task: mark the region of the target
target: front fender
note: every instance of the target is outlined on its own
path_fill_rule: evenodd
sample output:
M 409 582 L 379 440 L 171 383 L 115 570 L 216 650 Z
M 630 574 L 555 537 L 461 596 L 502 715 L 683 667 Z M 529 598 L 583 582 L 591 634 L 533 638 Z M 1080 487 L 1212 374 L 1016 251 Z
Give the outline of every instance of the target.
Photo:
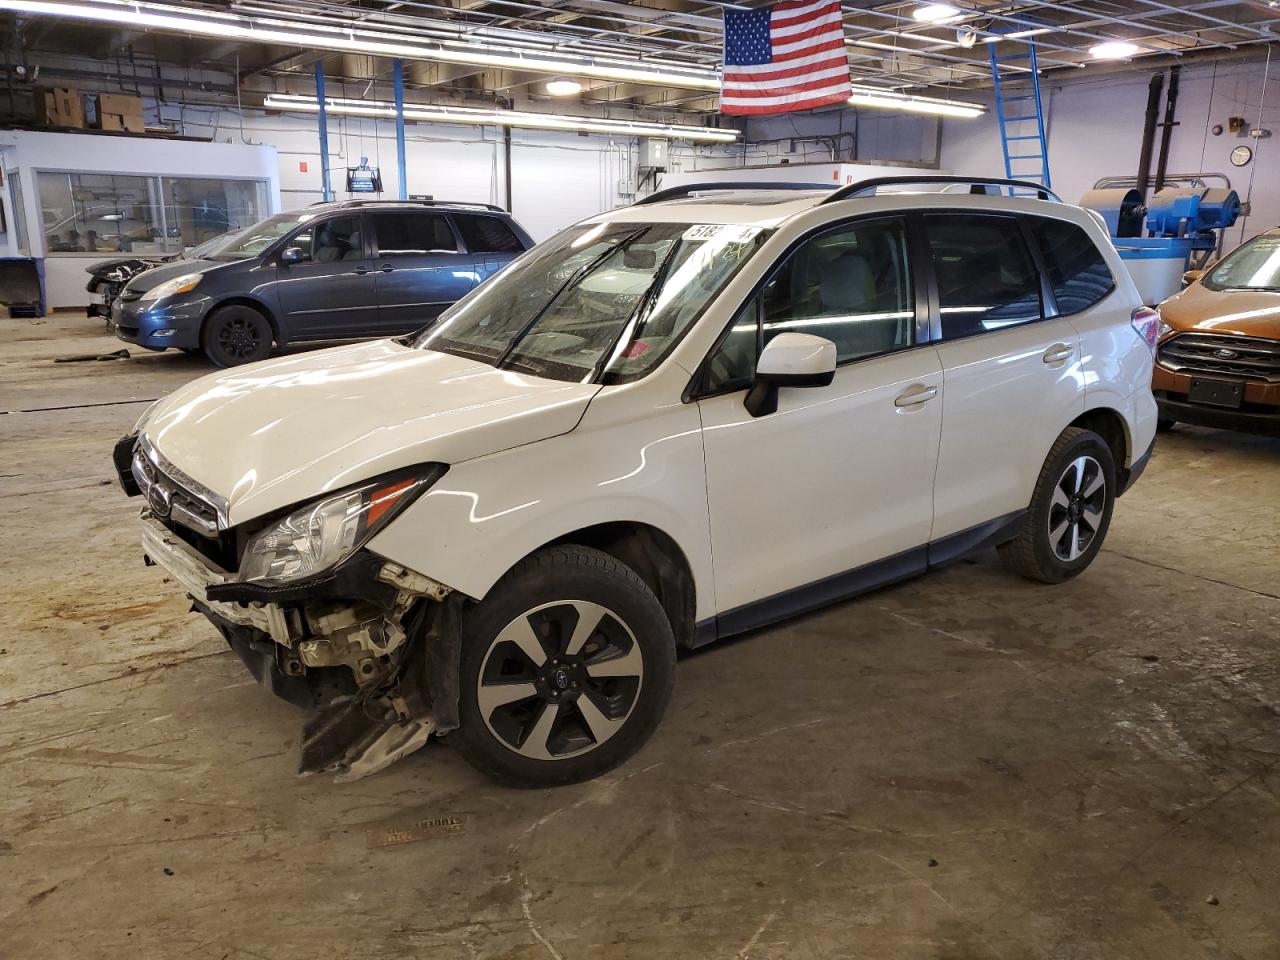
M 369 543 L 370 550 L 476 599 L 482 599 L 507 570 L 536 549 L 581 529 L 603 523 L 631 522 L 649 525 L 666 533 L 683 551 L 694 576 L 697 620 L 715 613 L 700 415 L 695 405 L 678 403 L 636 412 L 634 401 L 640 391 L 608 387 L 592 402 L 579 427 L 568 434 L 453 465 L 447 475 Z

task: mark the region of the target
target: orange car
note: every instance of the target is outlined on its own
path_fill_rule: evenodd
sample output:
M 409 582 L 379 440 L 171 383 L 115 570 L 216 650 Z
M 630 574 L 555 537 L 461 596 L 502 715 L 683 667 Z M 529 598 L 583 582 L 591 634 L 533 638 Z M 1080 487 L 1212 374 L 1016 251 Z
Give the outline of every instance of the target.
M 1189 286 L 1160 305 L 1161 332 L 1152 387 L 1160 409 L 1160 428 L 1167 429 L 1177 422 L 1280 435 L 1280 226 L 1256 237 L 1198 276 L 1189 270 Z

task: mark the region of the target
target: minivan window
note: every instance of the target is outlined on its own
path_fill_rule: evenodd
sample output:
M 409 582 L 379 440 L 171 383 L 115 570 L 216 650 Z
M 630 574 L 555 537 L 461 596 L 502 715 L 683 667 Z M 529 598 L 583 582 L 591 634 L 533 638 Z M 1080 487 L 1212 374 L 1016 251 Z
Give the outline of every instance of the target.
M 306 257 L 316 262 L 333 262 L 345 260 L 362 259 L 364 255 L 357 216 L 333 218 L 319 222 L 293 239 L 289 245 L 301 249 Z
M 231 262 L 256 257 L 278 240 L 314 218 L 315 214 L 295 211 L 275 215 L 244 229 L 227 234 L 212 241 L 202 256 L 206 259 Z
M 404 213 L 372 213 L 372 222 L 379 257 L 414 256 L 442 253 L 457 253 L 457 245 L 452 231 L 447 220 L 442 214 L 408 212 Z
M 707 389 L 715 393 L 748 387 L 753 379 L 758 345 L 764 345 L 779 332 L 796 331 L 822 336 L 836 344 L 838 363 L 879 355 L 912 345 L 914 337 L 914 295 L 911 285 L 905 224 L 898 219 L 846 223 L 806 240 L 792 251 L 739 313 L 707 364 Z
M 575 226 L 548 240 L 449 309 L 413 341 L 420 348 L 458 354 L 556 380 L 626 382 L 644 376 L 665 357 L 701 313 L 759 247 L 766 233 L 762 228 L 738 225 L 660 223 L 615 223 Z
M 943 340 L 952 340 L 1041 319 L 1042 313 L 1040 278 L 1023 239 L 1018 222 L 1013 218 L 977 215 L 939 214 L 925 217 L 925 230 L 937 282 Z
M 1035 217 L 1026 219 L 1040 251 L 1060 316 L 1074 314 L 1089 308 L 1103 299 L 1115 288 L 1114 278 L 1102 254 L 1087 233 L 1077 225 L 1066 221 Z
M 524 250 L 523 244 L 508 224 L 498 217 L 459 213 L 453 213 L 453 219 L 470 253 L 518 253 Z

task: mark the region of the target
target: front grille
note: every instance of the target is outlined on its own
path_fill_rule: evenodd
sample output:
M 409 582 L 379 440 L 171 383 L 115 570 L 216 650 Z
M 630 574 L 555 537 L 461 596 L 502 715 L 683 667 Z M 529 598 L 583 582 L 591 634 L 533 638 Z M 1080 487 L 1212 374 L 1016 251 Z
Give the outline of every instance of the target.
M 1157 356 L 1158 362 L 1167 369 L 1182 373 L 1198 373 L 1257 380 L 1272 383 L 1280 382 L 1280 341 L 1255 337 L 1190 332 L 1178 334 L 1160 344 Z
M 237 541 L 234 532 L 219 530 L 218 507 L 191 489 L 193 485 L 176 470 L 163 471 L 139 444 L 135 449 L 131 472 L 155 519 L 224 570 L 234 573 L 238 567 Z

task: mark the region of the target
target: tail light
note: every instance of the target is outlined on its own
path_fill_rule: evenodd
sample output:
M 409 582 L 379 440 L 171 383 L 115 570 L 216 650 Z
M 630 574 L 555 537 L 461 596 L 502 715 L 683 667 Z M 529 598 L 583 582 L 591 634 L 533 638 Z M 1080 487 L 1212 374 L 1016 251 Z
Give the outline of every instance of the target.
M 1131 312 L 1131 324 L 1141 339 L 1154 351 L 1159 339 L 1161 320 L 1157 310 L 1146 306 L 1140 306 Z

